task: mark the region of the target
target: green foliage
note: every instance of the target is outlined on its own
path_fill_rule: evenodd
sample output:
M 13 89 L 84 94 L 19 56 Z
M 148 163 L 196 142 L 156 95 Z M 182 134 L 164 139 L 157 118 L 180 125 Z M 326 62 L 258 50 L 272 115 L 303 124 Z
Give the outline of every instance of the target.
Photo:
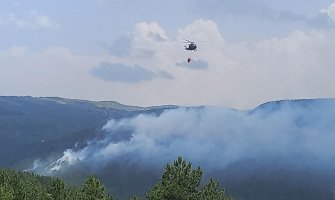
M 110 200 L 114 199 L 106 192 L 105 186 L 101 183 L 99 179 L 93 176 L 88 177 L 83 185 L 78 188 L 73 188 L 66 185 L 61 179 L 41 176 L 32 173 L 22 172 L 17 172 L 9 170 L 4 170 L 0 169 L 0 200 Z M 173 164 L 167 164 L 166 169 L 162 176 L 162 180 L 159 182 L 146 193 L 146 198 L 149 200 L 232 200 L 233 198 L 226 196 L 224 189 L 220 189 L 219 183 L 211 179 L 201 188 L 200 184 L 203 172 L 200 168 L 192 169 L 191 162 L 187 162 L 179 156 Z M 138 196 L 134 196 L 129 199 L 132 200 L 140 200 Z
M 69 194 L 69 190 L 66 187 L 63 181 L 57 178 L 52 183 L 50 188 L 48 192 L 52 198 L 54 200 L 64 200 L 68 199 Z
M 14 192 L 12 187 L 11 187 L 7 184 L 1 184 L 0 187 L 0 199 L 3 200 L 14 200 L 14 194 L 13 194 Z
M 201 189 L 199 188 L 202 177 L 203 172 L 199 167 L 193 170 L 190 162 L 187 163 L 185 160 L 180 157 L 171 165 L 167 163 L 166 169 L 162 176 L 162 180 L 158 183 L 146 193 L 147 199 L 152 200 L 172 200 L 170 199 L 179 200 L 228 200 L 231 198 L 225 196 L 224 191 L 219 189 L 219 184 L 212 179 Z
M 0 170 L 0 200 L 85 200 L 89 199 L 100 200 L 111 200 L 104 192 L 105 191 L 100 189 L 105 187 L 96 179 L 94 182 L 99 191 L 103 191 L 104 194 L 107 198 L 100 198 L 99 194 L 96 198 L 87 198 L 84 193 L 80 190 L 76 188 L 71 188 L 65 185 L 63 181 L 57 178 L 53 178 L 40 176 L 32 173 L 20 172 L 16 172 L 9 170 Z M 86 188 L 92 182 L 87 181 L 82 188 Z M 84 189 L 85 192 L 89 190 Z
M 25 185 L 23 181 L 20 177 L 18 173 L 16 173 L 12 176 L 11 180 L 11 184 L 14 189 L 15 187 L 15 190 L 13 192 L 14 196 L 14 200 L 24 200 L 26 199 L 25 190 L 26 189 Z
M 13 189 L 10 184 L 10 178 L 6 171 L 1 170 L 0 173 L 0 199 L 3 200 L 14 200 L 14 193 Z
M 105 191 L 105 188 L 97 178 L 93 176 L 90 176 L 83 185 L 81 189 L 82 200 L 109 200 L 111 199 Z
M 219 187 L 219 183 L 214 180 L 211 178 L 204 186 L 200 192 L 199 193 L 199 199 L 206 200 L 233 200 L 233 198 L 229 196 L 225 196 L 225 192 L 224 189 L 220 189 Z
M 192 170 L 191 163 L 188 163 L 179 156 L 178 159 L 171 165 L 167 163 L 166 170 L 162 176 L 162 181 L 160 182 L 151 189 L 149 191 L 146 196 L 150 200 L 168 200 L 172 199 L 181 200 L 187 200 L 196 199 L 197 194 L 197 190 L 199 186 L 202 176 L 202 171 L 199 167 L 195 170 Z
M 32 173 L 21 172 L 17 172 L 9 170 L 0 170 L 0 200 L 113 200 L 105 191 L 105 186 L 96 178 L 92 176 L 92 177 L 87 178 L 86 182 L 79 188 L 71 188 L 65 185 L 64 181 L 58 178 L 53 178 L 40 176 Z

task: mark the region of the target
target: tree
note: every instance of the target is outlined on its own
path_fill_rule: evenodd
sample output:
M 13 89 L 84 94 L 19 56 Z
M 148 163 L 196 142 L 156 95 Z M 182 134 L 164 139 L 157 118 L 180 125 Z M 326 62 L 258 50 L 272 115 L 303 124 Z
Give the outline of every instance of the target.
M 10 178 L 7 172 L 3 170 L 0 170 L 0 199 L 3 200 L 13 200 L 14 198 L 14 193 L 13 189 L 10 184 Z
M 10 187 L 7 183 L 5 184 L 1 184 L 0 187 L 0 199 L 3 200 L 14 200 L 14 192 L 12 187 Z
M 149 191 L 146 195 L 147 199 L 152 200 L 172 200 L 170 199 L 179 200 L 190 200 L 197 199 L 197 191 L 199 187 L 202 176 L 202 170 L 198 167 L 197 169 L 193 170 L 190 162 L 187 163 L 185 160 L 180 157 L 179 156 L 175 162 L 171 165 L 167 164 L 165 172 L 163 173 L 161 182 L 160 182 L 151 189 Z
M 29 200 L 26 197 L 26 189 L 23 181 L 19 175 L 20 174 L 16 173 L 12 176 L 11 181 L 12 188 L 14 188 L 13 194 L 14 196 L 14 200 Z
M 219 183 L 214 180 L 211 178 L 204 186 L 202 189 L 199 193 L 199 199 L 204 200 L 233 200 L 233 198 L 229 196 L 226 196 L 225 193 L 224 189 L 220 189 L 219 187 Z
M 105 188 L 97 178 L 93 176 L 90 176 L 83 185 L 81 189 L 81 199 L 84 200 L 111 200 L 112 198 L 105 192 Z
M 182 157 L 178 157 L 176 161 L 171 165 L 167 163 L 166 169 L 162 176 L 162 180 L 158 183 L 146 193 L 147 200 L 233 200 L 233 198 L 225 195 L 224 189 L 219 189 L 219 183 L 211 179 L 206 183 L 202 189 L 199 188 L 203 173 L 199 166 L 197 169 L 192 169 L 192 166 L 190 162 L 186 162 Z
M 53 199 L 54 200 L 66 200 L 69 192 L 65 186 L 64 182 L 58 178 L 51 183 L 51 186 L 48 192 L 50 192 L 49 193 Z

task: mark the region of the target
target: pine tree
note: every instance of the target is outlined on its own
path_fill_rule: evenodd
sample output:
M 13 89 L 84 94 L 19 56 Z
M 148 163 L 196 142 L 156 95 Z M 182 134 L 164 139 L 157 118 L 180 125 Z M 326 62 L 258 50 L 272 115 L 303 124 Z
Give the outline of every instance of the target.
M 97 178 L 93 176 L 90 176 L 83 185 L 81 189 L 81 199 L 84 200 L 111 200 L 111 197 L 105 192 L 105 188 Z
M 225 195 L 224 190 L 219 188 L 219 183 L 211 179 L 205 185 L 202 189 L 199 187 L 202 177 L 202 171 L 199 167 L 196 169 L 192 169 L 191 163 L 186 161 L 179 156 L 175 162 L 171 165 L 167 163 L 166 169 L 162 176 L 162 180 L 158 183 L 146 193 L 147 200 L 233 200 L 233 198 Z
M 3 170 L 0 170 L 0 199 L 3 200 L 14 200 L 14 193 L 13 189 L 10 184 L 10 178 L 7 172 Z
M 26 196 L 26 190 L 25 185 L 22 179 L 19 174 L 20 173 L 16 173 L 12 176 L 11 180 L 11 184 L 14 190 L 13 192 L 14 196 L 14 200 L 28 200 Z
M 9 184 L 10 180 L 10 178 L 8 174 L 5 170 L 0 170 L 0 185 L 2 185 Z
M 219 183 L 214 180 L 211 178 L 204 186 L 200 192 L 199 193 L 199 199 L 204 200 L 233 200 L 232 198 L 225 195 L 225 193 L 224 189 L 220 189 L 219 187 Z
M 6 183 L 2 184 L 0 186 L 0 199 L 3 200 L 14 200 L 14 192 L 12 187 L 11 187 Z
M 149 191 L 146 195 L 147 199 L 152 200 L 172 200 L 170 199 L 179 200 L 193 200 L 197 199 L 197 191 L 199 187 L 202 176 L 202 170 L 198 167 L 197 169 L 193 170 L 190 162 L 187 163 L 185 160 L 180 157 L 171 165 L 167 163 L 166 169 L 162 176 L 162 181 L 160 182 L 151 189 Z
M 50 192 L 49 193 L 53 199 L 54 200 L 66 200 L 69 192 L 65 186 L 64 182 L 61 180 L 57 178 L 52 183 L 50 188 L 48 192 Z

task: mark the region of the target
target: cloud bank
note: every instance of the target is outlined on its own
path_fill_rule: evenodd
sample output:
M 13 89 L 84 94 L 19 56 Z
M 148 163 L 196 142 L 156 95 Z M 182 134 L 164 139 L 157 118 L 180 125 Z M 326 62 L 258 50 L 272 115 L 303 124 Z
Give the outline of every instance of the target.
M 59 96 L 70 98 L 79 98 L 95 100 L 104 100 L 109 99 L 132 105 L 146 106 L 168 104 L 187 105 L 215 105 L 243 109 L 248 109 L 266 101 L 281 99 L 312 98 L 335 97 L 335 90 L 330 86 L 335 84 L 333 76 L 335 72 L 334 64 L 335 40 L 333 29 L 321 29 L 305 31 L 297 30 L 283 36 L 245 42 L 234 42 L 227 40 L 216 22 L 212 20 L 199 19 L 177 30 L 176 37 L 168 37 L 163 28 L 156 22 L 141 22 L 135 25 L 132 33 L 124 37 L 118 46 L 122 47 L 118 54 L 113 53 L 107 44 L 106 53 L 98 54 L 82 54 L 65 47 L 56 47 L 35 51 L 27 47 L 21 46 L 0 50 L 0 56 L 2 63 L 0 76 L 1 92 L 8 95 Z M 198 45 L 198 51 L 191 54 L 185 50 L 180 42 L 184 38 L 199 41 L 207 41 Z M 194 61 L 203 61 L 203 63 L 196 62 L 184 63 L 189 56 Z M 125 77 L 113 77 L 118 73 Z M 108 63 L 112 65 L 106 65 L 101 63 Z
M 320 169 L 331 169 L 335 166 L 333 146 L 335 139 L 335 100 L 322 100 L 310 101 L 306 100 L 294 102 L 287 101 L 269 103 L 250 111 L 240 111 L 215 107 L 182 108 L 173 110 L 167 110 L 160 115 L 140 115 L 134 118 L 108 121 L 103 128 L 104 133 L 101 138 L 89 142 L 85 148 L 79 149 L 69 149 L 65 151 L 63 156 L 46 167 L 48 173 L 56 172 L 64 170 L 68 167 L 85 164 L 94 168 L 101 168 L 109 164 L 124 163 L 142 166 L 160 166 L 164 163 L 170 162 L 180 155 L 196 164 L 212 170 L 224 168 L 235 163 L 247 160 L 252 160 L 259 163 L 269 160 L 276 160 L 277 167 L 281 163 L 297 166 L 301 168 L 316 166 Z

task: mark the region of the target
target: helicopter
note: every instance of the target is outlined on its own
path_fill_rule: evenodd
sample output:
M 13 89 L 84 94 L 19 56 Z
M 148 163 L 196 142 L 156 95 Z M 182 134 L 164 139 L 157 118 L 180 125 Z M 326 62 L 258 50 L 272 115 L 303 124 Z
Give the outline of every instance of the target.
M 188 44 L 184 46 L 185 48 L 185 50 L 192 51 L 197 51 L 197 44 L 196 46 L 195 42 L 189 40 L 183 39 L 185 41 L 181 43 L 186 43 Z
M 185 40 L 181 43 L 187 43 L 187 45 L 184 45 L 185 49 L 185 50 L 190 51 L 195 51 L 193 52 L 197 51 L 197 46 L 194 41 L 186 40 L 188 39 L 182 39 Z M 190 57 L 187 59 L 187 63 L 190 63 L 191 62 L 191 58 Z

